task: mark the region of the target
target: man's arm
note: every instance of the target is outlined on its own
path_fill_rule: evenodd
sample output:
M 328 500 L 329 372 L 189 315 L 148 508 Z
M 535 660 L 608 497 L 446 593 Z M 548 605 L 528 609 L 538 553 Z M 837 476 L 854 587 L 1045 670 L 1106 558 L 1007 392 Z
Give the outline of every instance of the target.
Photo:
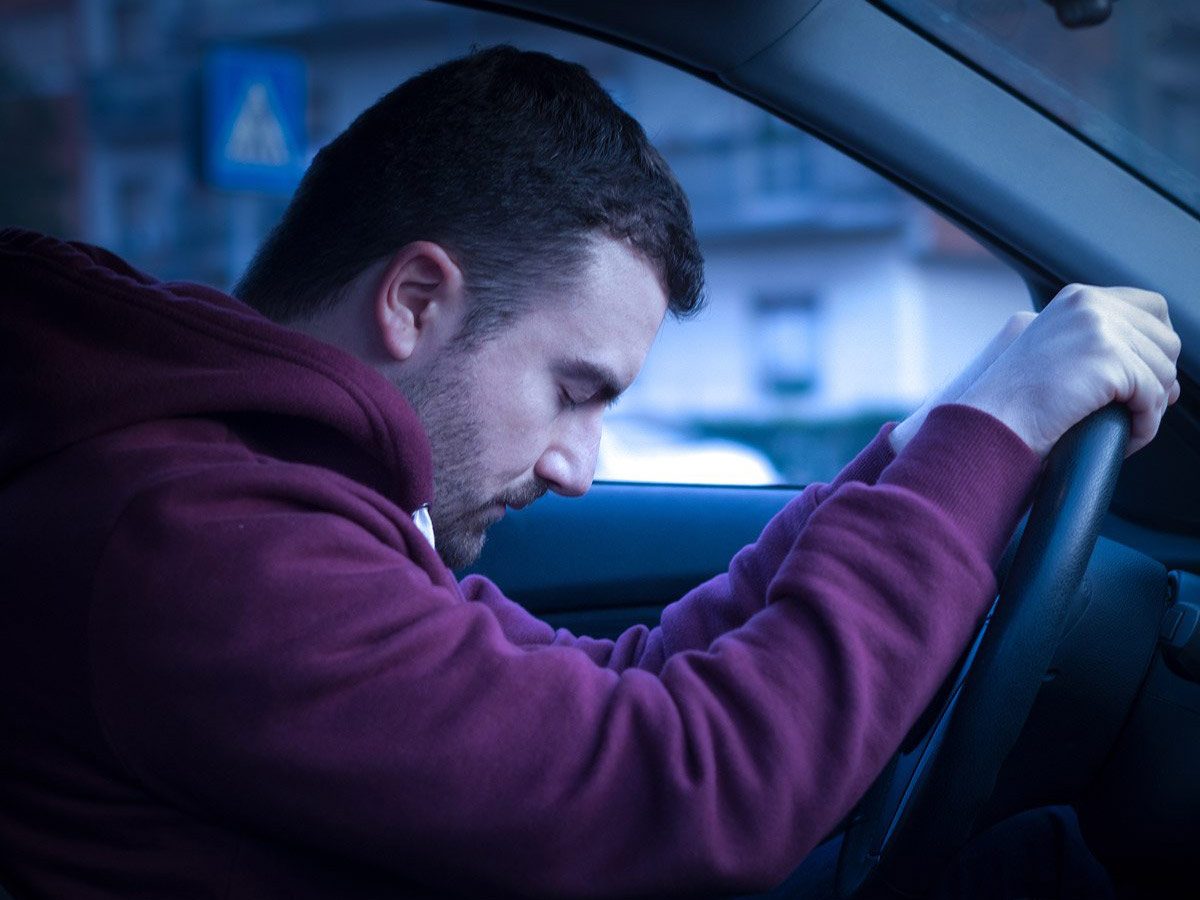
M 576 636 L 564 629 L 555 630 L 503 595 L 498 586 L 483 577 L 471 576 L 463 581 L 462 588 L 466 597 L 490 606 L 510 640 L 522 646 L 572 646 L 588 654 L 598 664 L 619 671 L 633 666 L 657 673 L 671 654 L 690 649 L 705 649 L 720 635 L 742 624 L 766 603 L 767 589 L 797 535 L 801 532 L 813 511 L 840 487 L 853 481 L 873 485 L 885 466 L 911 441 L 935 407 L 955 402 L 980 378 L 1035 318 L 1032 312 L 1016 312 L 965 369 L 898 426 L 887 425 L 829 484 L 812 484 L 770 521 L 756 542 L 742 549 L 734 558 L 728 571 L 709 580 L 666 608 L 659 627 L 634 626 L 612 641 Z
M 893 427 L 888 425 L 829 483 L 811 484 L 769 521 L 759 538 L 736 554 L 728 570 L 704 583 L 664 609 L 661 624 L 651 629 L 639 625 L 612 640 L 575 636 L 565 629 L 556 630 L 504 596 L 499 587 L 482 576 L 470 576 L 460 583 L 465 597 L 489 606 L 511 642 L 523 646 L 571 646 L 584 652 L 598 664 L 617 671 L 633 667 L 657 673 L 671 654 L 692 649 L 706 649 L 717 637 L 740 625 L 765 605 L 768 588 L 795 539 L 817 507 L 843 485 L 853 482 L 873 484 L 894 455 L 888 439 Z
M 457 889 L 549 895 L 762 889 L 780 878 L 849 810 L 937 688 L 995 591 L 992 567 L 1041 463 L 1008 429 L 972 408 L 941 407 L 873 485 L 846 482 L 813 513 L 767 587 L 767 606 L 707 648 L 674 654 L 659 672 L 606 670 L 571 646 L 527 649 L 509 642 L 489 608 L 464 599 L 414 563 L 405 547 L 424 541 L 407 519 L 386 520 L 367 498 L 294 465 L 213 465 L 158 486 L 132 503 L 116 527 L 97 575 L 89 638 L 95 708 L 114 752 L 132 779 L 182 810 L 420 880 L 454 879 Z
M 1179 394 L 1173 364 L 1179 348 L 1160 297 L 1135 291 L 1067 291 L 952 405 L 938 406 L 874 484 L 844 483 L 813 512 L 768 585 L 766 607 L 704 649 L 676 653 L 656 672 L 605 669 L 575 648 L 514 646 L 486 605 L 464 600 L 409 519 L 334 476 L 287 464 L 206 460 L 134 499 L 116 526 L 97 570 L 87 638 L 95 714 L 124 773 L 151 794 L 195 815 L 426 882 L 466 890 L 548 895 L 750 890 L 774 884 L 839 821 L 878 772 L 947 673 L 995 591 L 992 569 L 1048 448 L 1070 425 L 1114 399 L 1133 409 L 1135 446 L 1151 438 L 1166 405 Z

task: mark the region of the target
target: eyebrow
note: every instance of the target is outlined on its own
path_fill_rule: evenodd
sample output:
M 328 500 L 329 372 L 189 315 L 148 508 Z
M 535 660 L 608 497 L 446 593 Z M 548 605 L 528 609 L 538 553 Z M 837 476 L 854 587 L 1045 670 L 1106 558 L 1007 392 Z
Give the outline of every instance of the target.
M 620 380 L 612 370 L 605 366 L 581 359 L 577 358 L 562 361 L 556 364 L 555 369 L 560 376 L 594 385 L 596 389 L 591 398 L 608 403 L 618 398 L 625 389 Z

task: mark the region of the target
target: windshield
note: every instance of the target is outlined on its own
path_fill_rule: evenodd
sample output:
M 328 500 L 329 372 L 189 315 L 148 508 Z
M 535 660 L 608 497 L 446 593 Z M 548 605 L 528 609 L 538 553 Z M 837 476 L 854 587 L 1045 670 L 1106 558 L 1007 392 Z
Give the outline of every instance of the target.
M 1057 21 L 1054 8 L 1044 0 L 882 0 L 888 6 L 1013 89 L 1135 171 L 1189 209 L 1200 215 L 1200 4 L 1192 0 L 1117 0 L 1107 21 L 1086 28 L 1066 28 Z

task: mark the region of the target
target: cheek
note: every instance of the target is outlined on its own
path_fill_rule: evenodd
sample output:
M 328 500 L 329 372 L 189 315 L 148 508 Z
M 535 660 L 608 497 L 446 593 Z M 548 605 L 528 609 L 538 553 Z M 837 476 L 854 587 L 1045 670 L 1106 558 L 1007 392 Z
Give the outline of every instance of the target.
M 484 390 L 480 405 L 482 431 L 486 444 L 483 449 L 492 466 L 509 478 L 518 477 L 530 469 L 547 446 L 558 410 L 553 393 L 526 380 L 505 390 Z
M 527 474 L 550 443 L 561 410 L 558 382 L 545 361 L 546 349 L 538 342 L 518 341 L 517 333 L 509 333 L 485 345 L 470 366 L 469 384 L 472 394 L 472 404 L 478 417 L 483 445 L 480 449 L 484 465 L 506 483 Z

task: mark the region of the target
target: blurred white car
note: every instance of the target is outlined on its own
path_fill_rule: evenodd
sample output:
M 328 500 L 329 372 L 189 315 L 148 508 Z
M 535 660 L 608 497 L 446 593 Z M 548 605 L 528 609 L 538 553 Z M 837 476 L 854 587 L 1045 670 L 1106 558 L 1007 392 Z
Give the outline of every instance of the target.
M 692 437 L 685 432 L 665 425 L 627 418 L 615 418 L 604 422 L 595 480 L 612 481 L 718 485 L 722 484 L 755 485 L 779 484 L 785 479 L 764 454 L 753 447 L 726 439 Z

